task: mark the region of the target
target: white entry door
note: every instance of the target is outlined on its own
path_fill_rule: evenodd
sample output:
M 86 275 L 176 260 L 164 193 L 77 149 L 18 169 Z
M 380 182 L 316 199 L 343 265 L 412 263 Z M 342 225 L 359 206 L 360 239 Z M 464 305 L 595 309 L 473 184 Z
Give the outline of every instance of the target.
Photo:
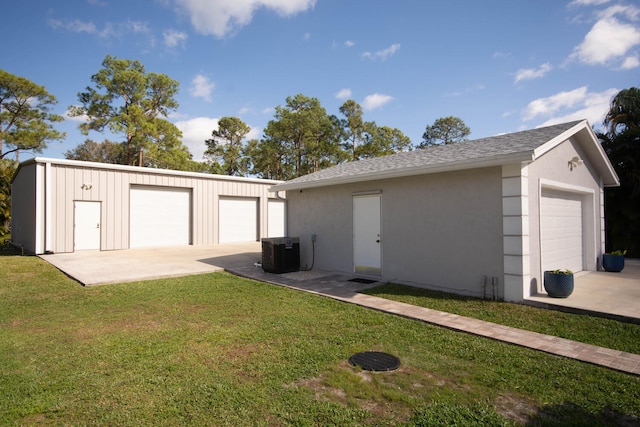
M 100 250 L 100 245 L 101 209 L 101 202 L 74 201 L 74 250 Z
M 380 195 L 367 195 L 365 196 L 354 196 L 353 201 L 353 236 L 354 258 L 354 273 L 370 275 L 381 275 L 381 234 Z

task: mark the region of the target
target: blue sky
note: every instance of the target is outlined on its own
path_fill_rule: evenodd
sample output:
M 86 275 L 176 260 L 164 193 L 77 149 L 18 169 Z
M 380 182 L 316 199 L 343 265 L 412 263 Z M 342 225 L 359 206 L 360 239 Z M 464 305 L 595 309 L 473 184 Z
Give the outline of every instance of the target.
M 612 97 L 621 89 L 640 85 L 640 4 L 627 0 L 269 0 L 42 0 L 2 1 L 4 42 L 0 63 L 2 69 L 38 83 L 59 99 L 55 111 L 63 116 L 70 105 L 77 104 L 77 94 L 88 87 L 106 55 L 141 61 L 148 72 L 163 73 L 180 82 L 179 109 L 169 117 L 183 132 L 183 140 L 197 160 L 201 159 L 205 144 L 220 117 L 236 115 L 252 127 L 251 137 L 259 138 L 267 122 L 273 118 L 275 105 L 285 105 L 286 97 L 301 94 L 318 98 L 329 114 L 338 114 L 343 101 L 352 98 L 363 106 L 365 120 L 401 129 L 417 146 L 426 127 L 442 116 L 458 116 L 470 127 L 472 139 L 584 118 L 598 129 Z M 68 118 L 56 128 L 68 133 L 65 142 L 53 142 L 40 156 L 59 158 L 86 139 L 77 129 L 78 119 Z M 93 133 L 88 137 L 100 141 L 109 136 Z M 20 160 L 34 156 L 29 153 L 21 153 Z

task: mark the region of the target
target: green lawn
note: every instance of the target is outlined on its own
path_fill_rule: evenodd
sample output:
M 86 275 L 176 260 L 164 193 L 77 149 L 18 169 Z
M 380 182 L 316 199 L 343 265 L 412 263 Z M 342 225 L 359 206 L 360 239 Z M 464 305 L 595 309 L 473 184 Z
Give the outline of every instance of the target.
M 630 375 L 441 328 L 309 294 L 219 273 L 179 278 L 84 288 L 36 257 L 0 256 L 0 425 L 165 425 L 264 426 L 459 425 L 508 425 L 528 422 L 532 425 L 637 425 L 640 414 L 640 378 Z M 351 367 L 346 359 L 362 350 L 382 350 L 398 356 L 403 364 L 396 372 L 370 374 Z
M 517 328 L 561 337 L 577 341 L 637 354 L 640 354 L 640 325 L 628 323 L 585 315 L 578 315 L 514 304 L 496 301 L 491 301 L 413 287 L 394 284 L 386 284 L 362 292 L 363 293 L 427 308 L 462 315 Z

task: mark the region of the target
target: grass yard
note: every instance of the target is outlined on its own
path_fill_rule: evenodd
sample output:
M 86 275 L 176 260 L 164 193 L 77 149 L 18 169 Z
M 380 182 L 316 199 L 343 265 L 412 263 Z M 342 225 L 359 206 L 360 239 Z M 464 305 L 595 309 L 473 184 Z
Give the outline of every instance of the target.
M 309 294 L 236 277 L 223 273 L 84 288 L 36 257 L 0 256 L 0 425 L 92 425 L 337 426 L 530 425 L 638 425 L 640 413 L 640 378 L 594 366 L 452 331 Z M 353 353 L 366 350 L 386 351 L 400 357 L 401 369 L 386 373 L 366 373 L 353 368 L 346 361 Z M 638 329 L 622 330 L 632 342 L 638 340 Z
M 570 314 L 552 310 L 541 309 L 523 305 L 481 299 L 395 284 L 385 284 L 362 292 L 363 293 L 383 298 L 496 323 L 508 326 L 560 337 L 612 349 L 640 354 L 640 325 L 628 323 L 585 315 Z

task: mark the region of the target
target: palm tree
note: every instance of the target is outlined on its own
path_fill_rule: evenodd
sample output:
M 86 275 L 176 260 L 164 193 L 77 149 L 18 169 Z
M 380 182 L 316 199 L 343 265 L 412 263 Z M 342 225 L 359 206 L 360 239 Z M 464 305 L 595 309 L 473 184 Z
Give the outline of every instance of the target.
M 640 204 L 640 91 L 637 87 L 621 90 L 612 100 L 609 109 L 603 122 L 606 128 L 607 133 L 598 133 L 599 138 L 621 181 L 620 187 L 606 189 L 605 194 L 607 250 L 620 249 L 627 249 L 629 257 L 640 257 L 640 212 L 637 208 Z

